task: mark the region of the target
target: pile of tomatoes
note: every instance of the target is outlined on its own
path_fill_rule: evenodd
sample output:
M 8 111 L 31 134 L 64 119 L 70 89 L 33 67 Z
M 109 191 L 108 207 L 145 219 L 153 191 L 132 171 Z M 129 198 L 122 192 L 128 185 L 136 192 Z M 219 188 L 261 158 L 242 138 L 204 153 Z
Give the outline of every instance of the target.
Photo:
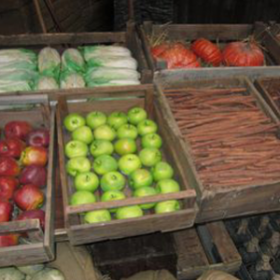
M 246 41 L 240 41 L 228 43 L 223 50 L 222 50 L 214 43 L 204 38 L 200 38 L 192 43 L 189 50 L 185 44 L 178 42 L 164 43 L 154 46 L 151 50 L 152 54 L 155 59 L 161 59 L 166 61 L 168 69 L 185 68 L 194 68 L 201 67 L 201 61 L 206 64 L 217 67 L 221 65 L 230 66 L 263 66 L 265 61 L 263 52 L 256 42 L 252 41 L 244 42 Z

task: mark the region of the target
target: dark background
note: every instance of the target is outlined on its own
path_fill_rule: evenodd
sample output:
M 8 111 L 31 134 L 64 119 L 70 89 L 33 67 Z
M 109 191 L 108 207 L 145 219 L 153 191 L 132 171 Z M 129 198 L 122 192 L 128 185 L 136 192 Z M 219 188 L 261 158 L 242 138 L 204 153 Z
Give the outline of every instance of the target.
M 275 21 L 280 22 L 280 0 L 134 0 L 134 12 L 136 22 L 140 23 L 146 20 L 151 20 L 157 23 L 175 22 L 176 23 L 252 23 L 256 21 Z M 125 28 L 125 23 L 128 19 L 128 0 L 50 0 L 53 4 L 57 16 L 65 32 L 99 31 L 120 30 Z M 42 32 L 35 11 L 32 0 L 0 0 L 0 34 L 12 34 Z M 51 32 L 56 31 L 52 20 L 44 4 L 44 0 L 39 0 L 41 8 L 47 28 Z

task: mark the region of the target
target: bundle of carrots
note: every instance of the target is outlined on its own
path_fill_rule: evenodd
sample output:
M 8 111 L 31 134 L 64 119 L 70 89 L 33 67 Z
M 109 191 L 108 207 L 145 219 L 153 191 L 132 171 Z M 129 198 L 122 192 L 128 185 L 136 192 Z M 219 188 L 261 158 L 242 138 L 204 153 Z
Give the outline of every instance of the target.
M 190 146 L 191 154 L 203 186 L 208 189 L 228 187 L 235 187 L 249 185 L 262 185 L 272 183 L 280 180 L 280 145 L 280 141 L 277 137 L 280 125 L 273 122 L 264 112 L 259 109 L 255 98 L 251 96 L 245 88 L 238 87 L 229 89 L 219 88 L 213 89 L 207 88 L 195 89 L 191 88 L 169 89 L 165 89 L 165 94 L 169 102 L 171 109 L 183 136 Z

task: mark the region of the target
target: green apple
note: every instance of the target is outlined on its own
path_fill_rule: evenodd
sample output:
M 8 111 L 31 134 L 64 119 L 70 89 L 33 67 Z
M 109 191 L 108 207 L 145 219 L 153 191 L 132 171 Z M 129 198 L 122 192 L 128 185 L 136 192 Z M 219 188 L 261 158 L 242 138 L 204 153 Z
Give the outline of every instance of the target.
M 176 200 L 168 200 L 170 201 L 166 201 L 158 202 L 155 207 L 155 213 L 160 214 L 168 213 L 177 211 L 181 209 L 180 203 Z
M 75 177 L 74 181 L 74 185 L 77 191 L 85 191 L 94 192 L 98 187 L 99 183 L 99 179 L 97 175 L 95 173 L 91 172 L 83 172 L 85 173 L 80 173 Z
M 173 169 L 168 163 L 164 162 L 158 162 L 152 169 L 152 174 L 155 181 L 157 182 L 164 179 L 169 179 L 173 177 L 174 173 Z
M 110 141 L 106 140 L 94 140 L 90 146 L 90 152 L 92 156 L 96 158 L 97 157 L 103 155 L 110 155 L 113 153 L 114 149 L 113 145 Z
M 96 202 L 96 198 L 94 194 L 88 191 L 77 191 L 71 196 L 70 203 L 72 206 L 76 205 L 80 205 L 85 204 L 94 203 Z
M 111 171 L 113 172 L 109 172 L 102 176 L 101 181 L 101 189 L 104 191 L 111 191 L 115 190 L 119 191 L 123 189 L 124 187 L 126 182 L 124 176 L 120 173 L 116 171 Z
M 129 124 L 125 124 L 121 126 L 120 126 L 117 131 L 117 136 L 119 139 L 126 138 L 136 139 L 138 135 L 138 131 L 136 127 L 133 125 Z
M 104 209 L 105 210 L 98 210 L 87 212 L 84 217 L 85 224 L 86 223 L 99 223 L 111 221 L 111 215 L 109 211 Z
M 106 124 L 105 124 L 98 127 L 94 130 L 94 135 L 95 139 L 100 140 L 104 140 L 113 141 L 116 137 L 116 131 L 108 125 Z
M 158 149 L 154 148 L 145 148 L 141 150 L 139 154 L 139 157 L 141 161 L 144 166 L 151 167 L 155 165 L 162 160 L 162 155 L 160 151 Z
M 157 195 L 157 190 L 151 187 L 143 187 L 136 190 L 135 191 L 133 195 L 136 197 L 143 197 L 148 196 Z M 138 205 L 144 210 L 145 210 L 153 208 L 156 204 L 157 203 L 146 203 L 148 204 L 144 204 Z
M 151 173 L 148 170 L 144 169 L 138 169 L 136 170 L 130 174 L 129 179 L 129 186 L 135 189 L 141 188 L 144 187 L 151 186 L 153 182 L 153 178 Z
M 133 205 L 135 206 L 126 206 L 118 208 L 116 212 L 116 218 L 119 219 L 124 219 L 135 218 L 143 216 L 143 212 L 141 208 L 137 205 Z
M 156 187 L 159 193 L 165 194 L 168 193 L 178 192 L 180 191 L 180 187 L 178 183 L 175 180 L 171 179 L 163 179 L 165 180 L 161 180 L 157 183 Z
M 86 117 L 86 123 L 91 129 L 95 129 L 100 126 L 105 124 L 107 120 L 107 118 L 105 114 L 101 112 L 97 111 L 93 111 L 89 113 L 88 113 Z
M 136 125 L 147 118 L 147 113 L 143 108 L 139 107 L 135 107 L 129 110 L 127 116 L 128 114 L 128 121 L 132 124 Z
M 68 158 L 83 157 L 87 156 L 88 152 L 88 146 L 84 143 L 80 141 L 74 140 L 72 140 L 68 142 L 65 147 L 65 153 Z
M 122 155 L 131 154 L 135 153 L 137 150 L 137 146 L 135 140 L 130 138 L 123 138 L 118 140 L 117 140 L 114 145 L 114 149 L 116 153 L 122 156 Z
M 85 157 L 77 157 L 69 159 L 66 165 L 66 172 L 70 175 L 74 177 L 78 174 L 83 172 L 87 172 L 90 171 L 91 167 L 91 164 L 89 159 Z
M 121 126 L 127 123 L 128 121 L 126 114 L 122 112 L 114 112 L 110 114 L 107 121 L 108 124 L 115 129 L 117 129 Z
M 109 155 L 101 155 L 94 160 L 93 167 L 94 171 L 99 175 L 103 175 L 107 173 L 112 171 L 116 171 L 118 168 L 118 164 L 116 160 L 116 159 Z
M 123 192 L 115 190 L 109 190 L 111 191 L 106 191 L 102 194 L 101 199 L 102 202 L 110 201 L 115 200 L 121 200 L 126 198 L 125 194 Z
M 94 140 L 92 130 L 87 126 L 83 126 L 76 129 L 76 130 L 72 132 L 72 138 L 73 140 L 77 140 L 83 142 L 87 144 L 89 144 Z
M 137 125 L 138 133 L 142 136 L 143 136 L 147 134 L 156 133 L 158 128 L 156 123 L 153 121 L 149 119 L 147 119 L 142 121 Z
M 118 163 L 120 171 L 124 173 L 125 175 L 129 175 L 130 174 L 134 171 L 141 168 L 142 166 L 141 162 L 138 156 L 134 154 L 128 154 L 126 155 L 125 155 L 120 158 Z
M 141 140 L 142 147 L 145 148 L 155 148 L 160 149 L 162 145 L 162 139 L 159 134 L 154 133 L 150 133 L 145 135 L 144 135 Z
M 125 199 L 126 197 L 124 193 L 120 191 L 113 190 L 111 191 L 107 191 L 103 193 L 101 197 L 101 201 L 106 202 L 106 201 L 121 200 Z M 109 211 L 112 213 L 114 213 L 116 212 L 118 208 L 111 208 Z
M 64 125 L 67 130 L 71 132 L 80 127 L 84 126 L 86 122 L 84 118 L 84 117 L 77 113 L 71 113 L 66 116 L 64 120 Z

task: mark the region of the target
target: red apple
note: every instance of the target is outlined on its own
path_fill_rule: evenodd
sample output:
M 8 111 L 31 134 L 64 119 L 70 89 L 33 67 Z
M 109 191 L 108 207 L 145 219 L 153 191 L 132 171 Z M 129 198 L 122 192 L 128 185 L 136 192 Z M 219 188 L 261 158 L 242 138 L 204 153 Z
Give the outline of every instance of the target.
M 4 247 L 13 246 L 17 245 L 19 241 L 19 234 L 7 234 L 9 235 L 4 235 L 0 236 L 0 247 Z
M 10 220 L 13 209 L 13 208 L 12 204 L 7 201 L 2 201 L 1 199 L 0 204 L 0 223 L 2 222 L 6 222 Z
M 9 201 L 13 196 L 14 192 L 18 186 L 19 185 L 19 181 L 15 178 L 7 176 L 1 176 L 0 179 L 0 199 Z
M 40 147 L 27 147 L 22 153 L 20 160 L 23 165 L 26 166 L 32 165 L 45 166 L 47 162 L 48 152 L 46 148 Z
M 21 188 L 16 191 L 14 197 L 14 201 L 19 208 L 24 211 L 29 210 L 37 209 L 41 207 L 43 205 L 44 201 L 44 195 L 42 191 L 36 186 L 31 184 L 27 184 L 29 185 L 25 185 Z
M 22 139 L 20 140 L 25 140 L 28 133 L 32 130 L 32 126 L 28 122 L 24 121 L 11 121 L 6 124 L 4 130 L 6 139 L 7 138 L 16 137 Z
M 10 157 L 9 157 L 4 156 L 0 157 L 0 176 L 15 176 L 19 175 L 20 171 L 20 168 L 17 162 L 14 158 Z
M 19 158 L 23 150 L 25 149 L 26 145 L 25 143 L 18 138 L 12 137 L 14 138 L 5 139 L 0 141 L 0 156 L 8 156 L 16 158 Z
M 27 145 L 35 147 L 47 147 L 49 146 L 50 138 L 49 132 L 47 129 L 41 128 L 42 129 L 38 129 L 31 131 L 27 136 L 27 140 L 26 138 Z
M 19 178 L 20 183 L 24 185 L 28 184 L 32 184 L 37 186 L 38 187 L 44 187 L 46 184 L 47 177 L 47 173 L 45 167 L 41 166 L 34 165 L 30 165 L 30 166 L 25 167 L 22 171 Z
M 44 230 L 45 226 L 45 213 L 44 211 L 40 209 L 35 209 L 37 210 L 30 210 L 23 212 L 18 216 L 16 220 L 23 220 L 34 219 L 38 219 L 40 220 L 40 224 L 43 230 Z

